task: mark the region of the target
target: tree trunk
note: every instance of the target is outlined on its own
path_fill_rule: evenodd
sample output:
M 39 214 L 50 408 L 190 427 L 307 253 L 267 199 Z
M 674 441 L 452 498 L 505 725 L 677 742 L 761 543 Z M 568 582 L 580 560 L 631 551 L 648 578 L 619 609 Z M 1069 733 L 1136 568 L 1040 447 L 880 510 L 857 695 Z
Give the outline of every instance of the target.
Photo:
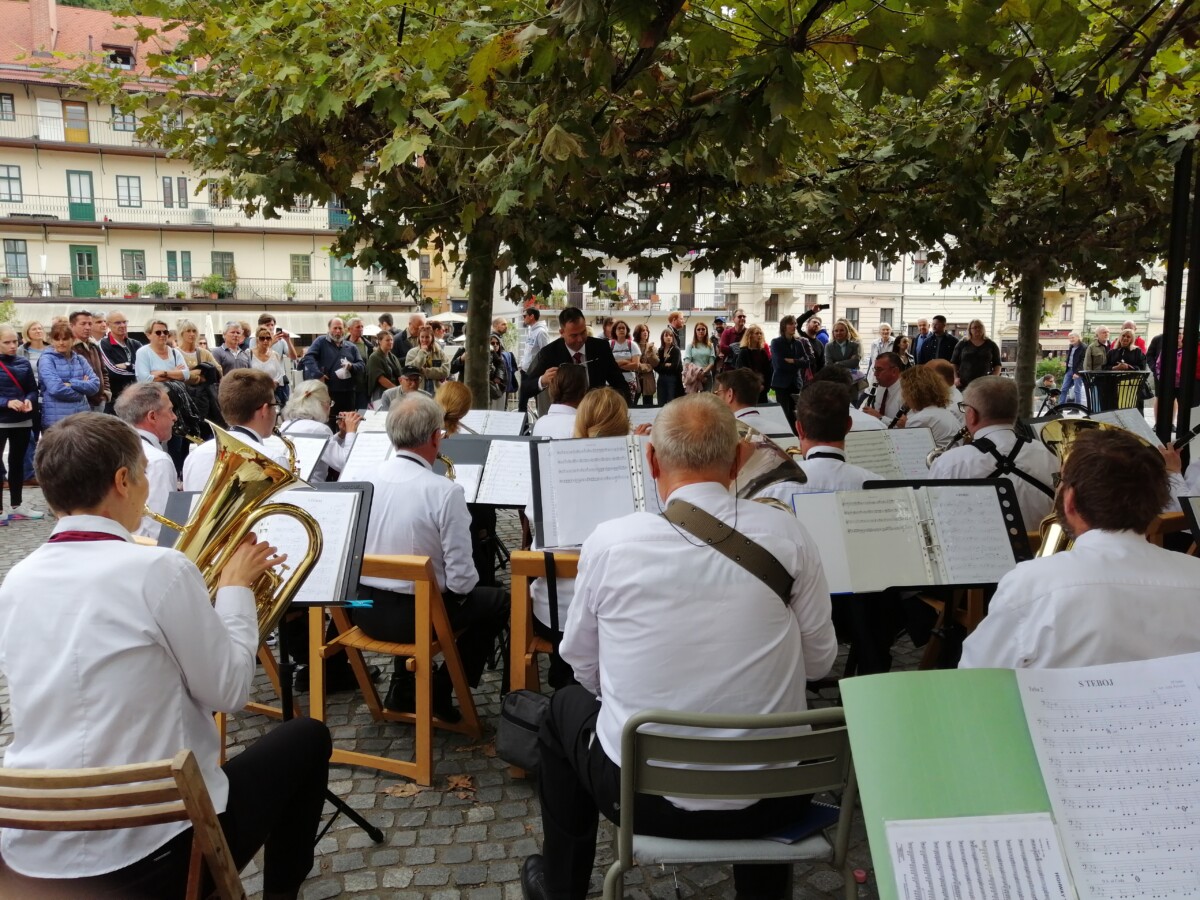
M 495 278 L 495 263 L 498 241 L 489 218 L 480 218 L 466 241 L 465 274 L 468 280 L 468 302 L 465 349 L 466 354 L 465 381 L 472 393 L 472 408 L 487 409 L 490 401 L 489 364 L 493 293 Z
M 1043 305 L 1045 278 L 1040 272 L 1028 271 L 1022 274 L 1018 287 L 1019 324 L 1018 329 L 1016 380 L 1019 400 L 1018 416 L 1029 417 L 1032 413 L 1033 394 L 1036 378 L 1036 368 L 1039 357 L 1039 336 Z

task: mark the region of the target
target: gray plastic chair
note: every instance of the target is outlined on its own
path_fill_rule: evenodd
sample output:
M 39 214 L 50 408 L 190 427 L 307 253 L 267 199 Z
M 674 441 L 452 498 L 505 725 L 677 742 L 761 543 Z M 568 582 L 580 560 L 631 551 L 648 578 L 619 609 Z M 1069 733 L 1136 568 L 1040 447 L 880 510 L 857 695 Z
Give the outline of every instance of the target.
M 848 734 L 842 709 L 831 708 L 792 713 L 745 716 L 685 713 L 657 710 L 640 712 L 629 719 L 622 734 L 621 797 L 621 823 L 618 830 L 616 857 L 605 876 L 604 898 L 614 900 L 623 896 L 623 873 L 638 864 L 787 863 L 831 857 L 833 865 L 843 870 L 846 898 L 854 899 L 856 887 L 846 862 L 851 820 L 857 794 Z M 820 833 L 792 845 L 765 839 L 687 840 L 637 835 L 633 814 L 635 793 L 703 799 L 753 799 L 822 793 L 842 790 L 839 818 L 833 845 Z M 685 728 L 756 730 L 752 736 L 728 737 L 694 733 L 673 734 L 647 733 L 638 729 L 657 724 Z M 775 768 L 724 769 L 668 767 L 680 764 L 710 767 L 771 765 Z M 795 726 L 811 726 L 820 730 L 788 735 Z

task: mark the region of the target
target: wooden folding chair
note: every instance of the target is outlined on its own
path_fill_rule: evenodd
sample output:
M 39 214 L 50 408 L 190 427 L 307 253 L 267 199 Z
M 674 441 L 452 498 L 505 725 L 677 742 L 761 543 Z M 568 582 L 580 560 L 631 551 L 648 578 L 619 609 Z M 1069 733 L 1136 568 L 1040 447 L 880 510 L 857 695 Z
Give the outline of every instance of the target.
M 922 595 L 920 599 L 938 612 L 938 616 L 918 667 L 919 671 L 937 668 L 945 647 L 944 636 L 949 628 L 958 627 L 963 629 L 964 637 L 974 631 L 986 614 L 985 594 L 983 588 L 954 589 L 953 600 L 948 604 L 942 600 Z
M 1181 512 L 1160 513 L 1152 523 L 1147 531 L 1147 541 L 1159 547 L 1163 547 L 1167 535 L 1184 531 L 1189 527 L 1185 513 Z
M 551 644 L 533 632 L 530 581 L 547 575 L 543 551 L 513 551 L 510 556 L 511 589 L 510 644 L 510 686 L 512 690 L 525 689 L 540 691 L 540 680 L 538 668 L 538 654 L 547 654 L 553 651 Z M 577 575 L 579 553 L 555 552 L 554 556 L 557 577 L 574 579 Z
M 221 900 L 245 900 L 246 895 L 193 752 L 183 749 L 172 759 L 123 766 L 66 770 L 28 770 L 0 768 L 0 828 L 45 831 L 88 831 L 122 829 L 189 820 L 194 830 L 186 896 L 191 900 L 200 900 L 205 864 Z M 42 879 L 23 876 L 0 864 L 0 896 L 40 900 L 44 898 L 87 898 L 93 896 L 92 879 Z
M 344 649 L 373 720 L 415 724 L 414 760 L 407 761 L 335 748 L 330 762 L 367 766 L 409 778 L 424 786 L 432 783 L 432 735 L 434 726 L 480 739 L 482 728 L 430 559 L 422 556 L 366 556 L 362 568 L 363 576 L 410 581 L 414 582 L 416 639 L 410 645 L 374 640 L 352 624 L 344 607 L 330 610 L 338 635 L 326 642 L 323 608 L 313 608 L 309 612 L 311 717 L 325 720 L 325 659 Z M 407 669 L 416 675 L 416 713 L 400 713 L 384 709 L 361 653 L 368 651 L 407 658 Z M 462 717 L 461 723 L 451 724 L 434 719 L 432 709 L 432 677 L 434 658 L 440 653 L 449 672 Z

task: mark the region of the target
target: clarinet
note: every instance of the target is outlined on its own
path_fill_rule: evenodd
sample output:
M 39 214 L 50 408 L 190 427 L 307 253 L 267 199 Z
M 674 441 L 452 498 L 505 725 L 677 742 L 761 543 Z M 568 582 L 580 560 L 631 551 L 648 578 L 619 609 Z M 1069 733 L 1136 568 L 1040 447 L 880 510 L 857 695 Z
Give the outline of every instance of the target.
M 875 399 L 877 390 L 877 383 L 872 384 L 864 402 L 860 406 L 861 409 L 874 408 Z
M 888 430 L 898 427 L 899 420 L 905 416 L 909 410 L 909 407 L 905 406 L 901 406 L 892 421 L 888 426 Z

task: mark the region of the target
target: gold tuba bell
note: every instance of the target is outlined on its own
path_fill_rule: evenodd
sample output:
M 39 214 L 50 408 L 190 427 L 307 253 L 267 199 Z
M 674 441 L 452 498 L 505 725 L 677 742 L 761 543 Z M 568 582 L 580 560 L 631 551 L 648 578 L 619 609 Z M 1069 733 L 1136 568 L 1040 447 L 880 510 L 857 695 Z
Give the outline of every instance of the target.
M 254 593 L 260 637 L 265 637 L 275 627 L 321 553 L 322 539 L 318 523 L 308 512 L 283 503 L 265 503 L 269 498 L 287 488 L 305 484 L 295 474 L 295 446 L 276 430 L 289 452 L 289 468 L 284 467 L 253 447 L 236 439 L 228 432 L 210 423 L 217 449 L 213 469 L 187 523 L 181 526 L 147 509 L 144 513 L 164 526 L 181 532 L 175 547 L 197 565 L 214 600 L 222 569 L 231 555 L 259 521 L 269 516 L 284 515 L 294 518 L 304 528 L 309 542 L 305 555 L 297 562 L 283 565 L 294 570 L 285 581 L 278 572 L 269 569 L 251 586 Z

